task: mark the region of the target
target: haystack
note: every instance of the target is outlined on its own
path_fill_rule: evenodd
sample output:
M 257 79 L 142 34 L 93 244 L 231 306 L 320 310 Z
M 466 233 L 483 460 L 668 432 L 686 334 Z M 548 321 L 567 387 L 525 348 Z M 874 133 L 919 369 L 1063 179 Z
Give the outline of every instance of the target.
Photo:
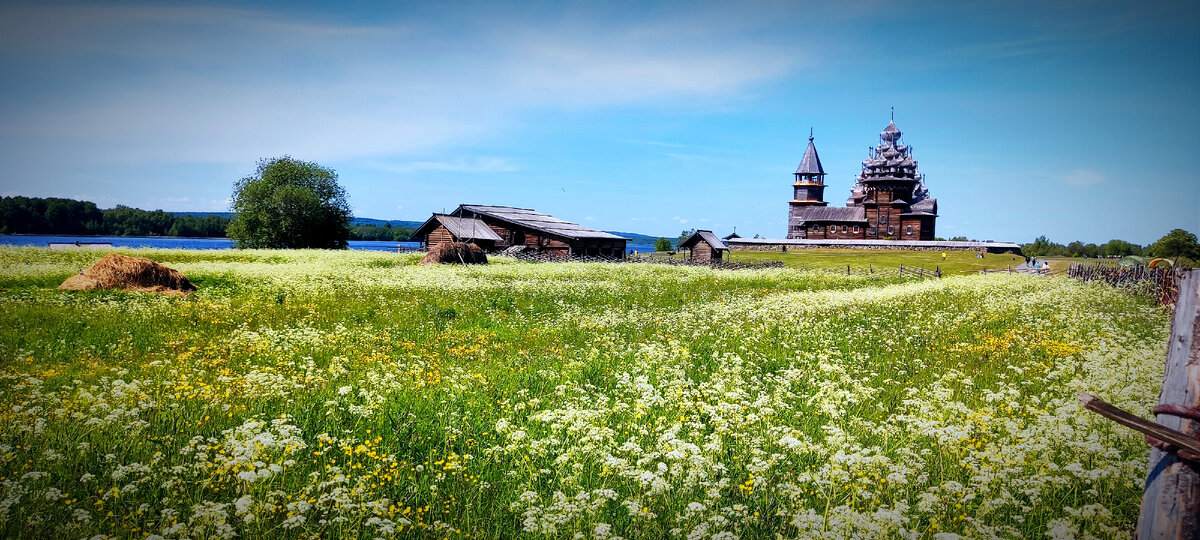
M 127 256 L 115 253 L 107 255 L 90 267 L 79 274 L 69 278 L 60 285 L 58 289 L 71 290 L 116 289 L 128 291 L 154 292 L 170 294 L 185 294 L 197 289 L 182 273 L 144 258 Z
M 485 252 L 478 245 L 459 242 L 444 242 L 435 245 L 422 259 L 420 264 L 487 264 L 488 260 Z

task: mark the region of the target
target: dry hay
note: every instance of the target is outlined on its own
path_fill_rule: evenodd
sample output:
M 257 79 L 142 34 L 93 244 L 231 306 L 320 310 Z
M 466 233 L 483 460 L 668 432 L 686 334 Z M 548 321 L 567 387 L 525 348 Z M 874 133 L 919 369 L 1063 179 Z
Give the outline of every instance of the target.
M 459 242 L 443 242 L 433 246 L 422 259 L 420 264 L 487 264 L 488 260 L 485 252 L 478 245 Z
M 128 291 L 153 292 L 180 295 L 186 294 L 197 289 L 182 273 L 144 258 L 127 256 L 113 253 L 105 256 L 89 268 L 67 279 L 58 288 L 68 290 L 117 289 Z

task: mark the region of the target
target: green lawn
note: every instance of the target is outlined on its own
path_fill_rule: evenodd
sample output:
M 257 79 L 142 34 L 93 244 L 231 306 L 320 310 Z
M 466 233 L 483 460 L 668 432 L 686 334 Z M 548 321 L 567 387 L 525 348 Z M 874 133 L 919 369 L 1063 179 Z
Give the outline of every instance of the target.
M 1009 265 L 1016 266 L 1024 262 L 1024 257 L 1017 255 L 988 254 L 982 259 L 976 258 L 976 252 L 956 251 L 946 251 L 946 261 L 942 260 L 942 252 L 925 251 L 828 249 L 780 252 L 733 251 L 730 260 L 736 262 L 783 261 L 788 268 L 828 269 L 849 266 L 854 270 L 872 267 L 878 271 L 888 270 L 895 271 L 900 265 L 921 267 L 931 270 L 940 267 L 944 274 L 962 274 L 977 273 L 984 268 L 991 269 L 1004 268 Z

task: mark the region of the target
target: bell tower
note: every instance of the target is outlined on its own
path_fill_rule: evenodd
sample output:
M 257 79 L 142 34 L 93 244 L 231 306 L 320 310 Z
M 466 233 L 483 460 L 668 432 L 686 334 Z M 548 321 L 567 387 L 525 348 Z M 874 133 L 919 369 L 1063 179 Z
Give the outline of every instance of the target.
M 794 174 L 794 181 L 793 185 L 794 193 L 793 199 L 789 203 L 790 207 L 789 216 L 789 227 L 787 238 L 802 237 L 803 229 L 797 230 L 795 225 L 802 208 L 828 205 L 823 196 L 825 186 L 824 179 L 826 174 L 823 168 L 816 150 L 811 129 L 808 144 L 801 162 Z

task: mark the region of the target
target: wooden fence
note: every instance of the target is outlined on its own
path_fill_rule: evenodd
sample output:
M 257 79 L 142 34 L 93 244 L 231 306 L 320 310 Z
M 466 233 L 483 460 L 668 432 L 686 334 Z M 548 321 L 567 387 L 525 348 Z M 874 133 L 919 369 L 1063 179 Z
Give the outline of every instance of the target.
M 1044 268 L 1014 267 L 1010 265 L 1005 267 L 990 269 L 984 266 L 980 273 L 983 274 L 1006 273 L 1016 273 L 1047 276 L 1052 274 L 1049 268 Z
M 773 261 L 746 263 L 723 261 L 699 262 L 681 257 L 650 257 L 638 258 L 628 257 L 582 256 L 565 257 L 560 255 L 530 252 L 518 252 L 505 255 L 527 262 L 592 262 L 642 264 L 659 264 L 675 266 L 686 266 L 707 267 L 724 270 L 764 269 L 771 268 L 781 268 L 785 266 L 783 262 Z
M 1085 281 L 1102 281 L 1112 286 L 1124 288 L 1151 296 L 1161 305 L 1174 306 L 1178 300 L 1180 279 L 1185 270 L 1168 268 L 1150 268 L 1146 266 L 1112 266 L 1096 264 L 1072 263 L 1068 271 L 1068 277 Z
M 1143 434 L 1151 446 L 1147 476 L 1136 535 L 1141 540 L 1200 539 L 1200 270 L 1170 271 L 1176 281 L 1177 301 L 1167 348 L 1165 368 L 1158 404 L 1154 409 L 1156 421 L 1152 422 L 1111 405 L 1090 394 L 1080 392 L 1079 397 L 1083 407 Z
M 821 269 L 827 272 L 848 275 L 855 275 L 867 277 L 884 277 L 894 275 L 901 277 L 918 279 L 933 278 L 942 278 L 942 273 L 939 266 L 934 271 L 920 267 L 900 265 L 896 270 L 885 268 L 875 269 L 872 264 L 865 268 L 861 267 L 856 269 L 849 265 Z

